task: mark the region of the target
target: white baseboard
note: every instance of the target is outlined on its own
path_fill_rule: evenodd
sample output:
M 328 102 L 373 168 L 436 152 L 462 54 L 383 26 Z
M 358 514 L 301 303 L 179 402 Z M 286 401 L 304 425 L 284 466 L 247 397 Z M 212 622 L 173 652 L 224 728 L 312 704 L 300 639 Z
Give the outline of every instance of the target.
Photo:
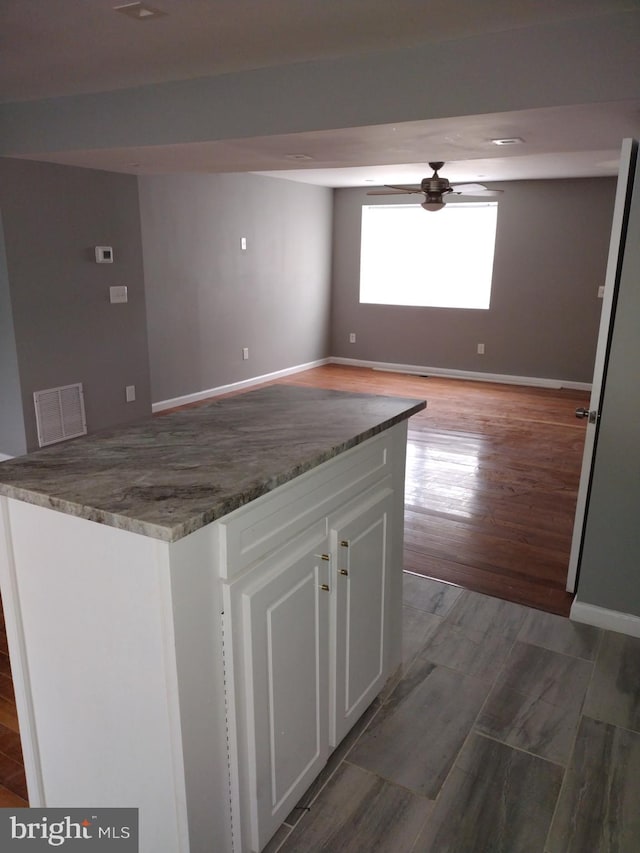
M 12 459 L 15 457 L 1 453 L 0 454 L 0 462 Z
M 523 385 L 558 389 L 562 388 L 591 391 L 591 383 L 578 382 L 569 380 L 516 376 L 512 375 L 486 373 L 407 364 L 389 363 L 337 357 L 331 357 L 328 361 L 332 363 L 353 366 L 360 366 L 382 371 L 404 373 L 413 375 L 432 376 L 509 384 Z
M 330 363 L 330 359 L 327 358 L 281 370 L 233 383 L 204 390 L 170 399 L 152 403 L 152 413 L 196 402 L 266 382 L 289 375 L 308 370 L 312 368 Z
M 634 637 L 640 637 L 640 617 L 635 615 L 611 610 L 590 604 L 581 602 L 576 598 L 573 602 L 570 613 L 570 620 L 590 625 Z
M 392 363 L 337 357 L 329 357 L 267 374 L 169 399 L 152 403 L 152 413 L 200 401 L 290 375 L 327 364 L 337 364 L 364 367 L 380 371 L 426 376 L 431 376 L 520 385 L 558 389 L 562 388 L 591 391 L 591 384 L 566 380 L 518 376 L 449 369 L 407 364 Z

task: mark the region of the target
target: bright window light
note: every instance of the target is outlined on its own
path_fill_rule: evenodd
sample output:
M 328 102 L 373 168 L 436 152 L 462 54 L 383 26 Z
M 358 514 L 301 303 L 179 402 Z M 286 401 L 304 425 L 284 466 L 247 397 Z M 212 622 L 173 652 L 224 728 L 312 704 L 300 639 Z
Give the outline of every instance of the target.
M 491 286 L 497 219 L 497 202 L 479 203 L 450 203 L 438 212 L 427 212 L 418 205 L 369 205 L 362 208 L 360 288 L 360 303 L 366 303 L 453 308 L 486 309 L 490 307 Z

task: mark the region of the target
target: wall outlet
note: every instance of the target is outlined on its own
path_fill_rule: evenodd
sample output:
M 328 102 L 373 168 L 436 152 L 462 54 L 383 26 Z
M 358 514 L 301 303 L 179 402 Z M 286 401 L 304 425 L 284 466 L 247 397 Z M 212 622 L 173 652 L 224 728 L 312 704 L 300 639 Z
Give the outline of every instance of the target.
M 249 358 L 249 351 L 248 347 L 244 347 L 242 350 L 242 359 L 244 360 L 248 360 Z
M 126 402 L 132 402 L 136 400 L 136 392 L 135 385 L 129 385 L 125 387 Z
M 247 249 L 247 241 L 246 237 L 241 237 L 241 251 L 246 251 Z
M 353 344 L 356 343 L 356 333 L 352 332 L 349 335 L 349 343 Z
M 477 354 L 484 355 L 485 353 L 485 344 L 483 343 L 478 343 L 477 348 Z
M 598 291 L 597 294 L 598 298 L 603 298 L 604 296 L 604 292 L 605 288 L 604 285 L 602 285 L 598 287 Z

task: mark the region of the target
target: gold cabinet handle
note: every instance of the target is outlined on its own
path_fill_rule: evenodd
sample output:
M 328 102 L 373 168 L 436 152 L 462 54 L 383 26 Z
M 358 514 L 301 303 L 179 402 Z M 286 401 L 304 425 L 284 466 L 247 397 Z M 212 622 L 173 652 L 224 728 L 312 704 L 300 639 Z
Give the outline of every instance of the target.
M 324 561 L 330 561 L 330 555 L 326 554 L 314 554 L 315 557 Z
M 340 574 L 344 576 L 348 576 L 348 570 L 344 569 L 340 569 L 339 572 Z
M 347 548 L 349 547 L 349 543 L 348 540 L 341 540 L 340 545 L 343 547 Z
M 320 588 L 321 590 L 326 591 L 330 591 L 330 588 L 328 584 L 322 584 Z

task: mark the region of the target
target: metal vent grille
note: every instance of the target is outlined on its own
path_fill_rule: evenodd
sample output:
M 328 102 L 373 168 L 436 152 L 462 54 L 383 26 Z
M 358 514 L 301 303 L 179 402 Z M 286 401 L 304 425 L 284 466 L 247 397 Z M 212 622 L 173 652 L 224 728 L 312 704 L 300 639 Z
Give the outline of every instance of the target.
M 78 436 L 87 434 L 82 383 L 34 392 L 34 399 L 39 445 L 43 446 L 55 443 Z

